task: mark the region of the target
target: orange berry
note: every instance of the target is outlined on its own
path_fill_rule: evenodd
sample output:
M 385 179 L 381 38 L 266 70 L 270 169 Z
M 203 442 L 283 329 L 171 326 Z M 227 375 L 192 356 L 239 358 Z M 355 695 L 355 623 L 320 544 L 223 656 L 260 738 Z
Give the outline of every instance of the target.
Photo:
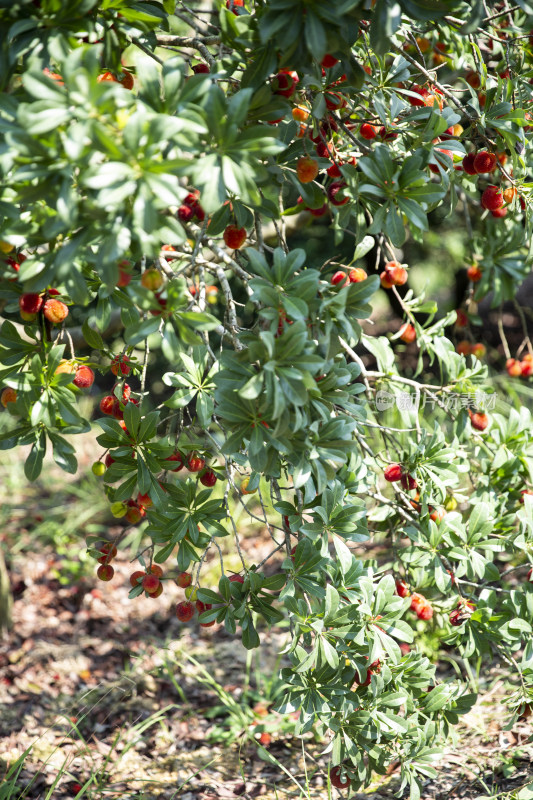
M 319 166 L 317 161 L 309 156 L 303 156 L 298 160 L 296 170 L 298 178 L 301 183 L 308 183 L 313 181 L 316 177 L 319 171 Z

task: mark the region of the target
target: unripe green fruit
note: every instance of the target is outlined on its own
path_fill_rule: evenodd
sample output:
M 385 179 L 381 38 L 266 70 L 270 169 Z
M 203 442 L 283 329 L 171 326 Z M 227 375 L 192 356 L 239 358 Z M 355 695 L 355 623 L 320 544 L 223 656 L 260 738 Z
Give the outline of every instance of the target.
M 92 471 L 94 475 L 99 477 L 103 475 L 105 473 L 106 469 L 105 465 L 102 462 L 98 461 L 92 464 Z
M 128 510 L 128 506 L 121 502 L 116 502 L 111 505 L 111 512 L 114 517 L 119 518 L 124 517 Z

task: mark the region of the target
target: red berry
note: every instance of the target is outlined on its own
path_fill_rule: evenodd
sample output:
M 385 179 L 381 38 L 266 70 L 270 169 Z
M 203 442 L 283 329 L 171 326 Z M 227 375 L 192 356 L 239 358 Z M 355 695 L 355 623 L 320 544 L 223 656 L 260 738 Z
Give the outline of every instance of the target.
M 236 14 L 237 16 L 238 12 L 234 10 L 235 8 L 240 7 L 244 7 L 244 0 L 226 0 L 226 8 L 232 11 L 232 13 Z
M 171 471 L 175 472 L 179 471 L 183 468 L 184 464 L 183 458 L 180 453 L 176 452 L 165 459 L 167 461 L 176 462 L 176 467 L 172 468 L 167 468 Z
M 346 285 L 350 282 L 348 277 L 346 273 L 342 271 L 336 271 L 331 278 L 331 285 L 337 285 L 341 284 Z
M 195 606 L 189 601 L 183 601 L 178 603 L 176 607 L 176 615 L 178 619 L 182 622 L 186 622 L 190 621 L 193 617 L 195 612 Z
M 41 308 L 43 304 L 43 298 L 38 294 L 32 293 L 22 294 L 19 300 L 19 304 L 20 310 L 26 313 L 31 314 L 38 313 Z
M 506 369 L 508 373 L 511 377 L 518 377 L 522 376 L 522 367 L 521 362 L 513 358 L 509 358 L 506 362 Z
M 411 602 L 410 609 L 416 613 L 418 613 L 419 608 L 427 604 L 427 600 L 424 596 L 416 592 L 411 595 Z
M 189 573 L 185 572 L 181 572 L 176 579 L 177 585 L 181 588 L 185 588 L 191 585 L 192 581 L 192 577 Z
M 470 409 L 469 411 L 470 418 L 471 420 L 471 424 L 474 429 L 480 431 L 484 431 L 487 427 L 489 423 L 489 419 L 486 413 L 478 412 L 473 413 Z
M 396 482 L 401 480 L 403 472 L 401 464 L 389 464 L 384 470 L 384 478 L 389 482 Z
M 214 471 L 208 468 L 200 477 L 200 482 L 205 486 L 209 488 L 214 487 L 217 481 L 217 477 Z
M 419 619 L 427 621 L 431 619 L 433 615 L 433 608 L 430 604 L 426 602 L 425 604 L 419 606 L 416 612 Z
M 116 398 L 110 395 L 108 395 L 101 400 L 99 405 L 101 412 L 107 415 L 111 415 L 113 412 L 113 408 Z
M 400 339 L 406 343 L 413 343 L 416 339 L 416 331 L 414 327 L 411 323 L 405 323 L 400 329 Z
M 145 575 L 142 581 L 142 586 L 145 591 L 151 594 L 157 591 L 159 587 L 160 583 L 159 577 L 151 572 L 150 574 Z
M 109 564 L 102 564 L 97 571 L 97 576 L 100 580 L 105 581 L 110 581 L 114 575 L 114 571 L 113 567 Z
M 128 363 L 130 360 L 128 356 L 121 354 L 114 357 L 111 363 L 111 372 L 117 377 L 119 373 L 123 376 L 127 376 L 131 372 L 131 368 Z
M 205 460 L 199 456 L 198 456 L 191 452 L 187 460 L 187 467 L 189 471 L 194 473 L 199 472 L 204 469 L 205 465 Z
M 196 64 L 195 64 L 191 67 L 194 74 L 208 74 L 210 71 L 209 66 L 206 64 L 201 62 Z
M 473 264 L 467 268 L 467 276 L 470 281 L 475 282 L 479 282 L 481 279 L 483 274 L 481 269 L 478 264 Z
M 244 577 L 238 574 L 234 574 L 229 577 L 229 581 L 232 582 L 237 582 L 241 584 L 245 583 L 244 582 Z
M 492 211 L 496 210 L 502 207 L 504 203 L 503 195 L 500 189 L 495 186 L 489 186 L 483 193 L 481 199 L 481 205 L 485 208 Z
M 483 174 L 493 172 L 496 166 L 497 158 L 495 154 L 487 151 L 481 151 L 476 154 L 473 161 L 473 165 L 474 169 L 477 174 Z
M 327 69 L 332 67 L 340 61 L 336 58 L 330 54 L 326 54 L 323 58 L 321 62 L 321 66 Z
M 140 585 L 140 581 L 144 578 L 146 573 L 143 571 L 135 571 L 135 572 L 131 574 L 129 580 L 132 587 L 136 587 Z
M 298 73 L 293 70 L 287 69 L 281 69 L 272 80 L 272 89 L 275 95 L 276 94 L 287 97 L 291 97 L 294 93 L 299 82 L 299 78 Z
M 471 153 L 466 155 L 463 159 L 462 164 L 463 170 L 469 175 L 473 175 L 477 174 L 477 173 L 474 167 L 474 162 L 476 154 Z
M 404 489 L 411 491 L 417 488 L 417 483 L 415 479 L 410 475 L 403 473 L 401 477 L 401 484 Z
M 102 564 L 107 563 L 117 555 L 117 549 L 115 545 L 110 542 L 106 542 L 100 549 L 99 547 L 99 551 L 103 555 L 97 559 L 98 563 Z
M 327 189 L 327 194 L 328 198 L 333 205 L 337 206 L 341 206 L 345 204 L 349 201 L 349 197 L 344 194 L 344 191 L 346 187 L 346 183 L 343 181 L 334 181 Z
M 334 151 L 334 147 L 332 143 L 328 143 L 320 141 L 316 144 L 315 151 L 318 156 L 322 158 L 329 158 L 333 155 Z
M 239 228 L 234 225 L 230 225 L 224 230 L 223 238 L 225 243 L 230 249 L 237 250 L 241 248 L 246 240 L 247 235 L 245 228 Z
M 80 366 L 76 371 L 75 377 L 73 382 L 76 387 L 81 388 L 87 388 L 91 387 L 94 382 L 95 375 L 92 369 L 87 366 Z
M 400 597 L 404 598 L 410 594 L 410 590 L 405 582 L 401 580 L 396 580 L 396 592 Z
M 360 133 L 361 137 L 367 140 L 371 140 L 377 137 L 379 130 L 377 126 L 372 125 L 368 123 L 363 123 L 360 128 Z
M 349 778 L 341 776 L 341 766 L 335 766 L 330 771 L 330 779 L 331 785 L 338 789 L 343 789 L 349 787 L 351 782 Z

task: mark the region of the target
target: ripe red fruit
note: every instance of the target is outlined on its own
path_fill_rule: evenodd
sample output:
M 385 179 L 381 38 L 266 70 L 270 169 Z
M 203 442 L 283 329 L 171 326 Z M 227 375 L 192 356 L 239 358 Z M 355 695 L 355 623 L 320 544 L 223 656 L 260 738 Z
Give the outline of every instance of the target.
M 385 271 L 388 277 L 388 281 L 393 285 L 398 286 L 404 285 L 407 281 L 408 277 L 407 271 L 402 267 L 400 263 L 396 261 L 390 261 L 385 263 Z
M 291 97 L 295 91 L 300 79 L 296 71 L 288 69 L 281 69 L 272 80 L 272 87 L 273 93 L 286 97 Z
M 533 373 L 533 361 L 525 359 L 520 362 L 521 368 L 521 377 L 530 377 Z
M 76 371 L 75 377 L 73 382 L 76 387 L 81 388 L 87 388 L 91 387 L 94 382 L 95 375 L 92 369 L 87 366 L 80 366 Z
M 182 622 L 186 622 L 190 621 L 193 617 L 195 612 L 195 606 L 189 601 L 183 601 L 178 603 L 176 607 L 176 615 L 178 619 Z
M 319 173 L 319 166 L 317 161 L 309 156 L 302 156 L 297 163 L 296 170 L 298 178 L 301 183 L 308 183 L 313 181 Z
M 132 279 L 132 274 L 125 270 L 121 268 L 121 264 L 127 267 L 130 266 L 128 261 L 124 261 L 119 264 L 119 278 L 116 284 L 118 288 L 123 288 L 129 285 Z
M 103 564 L 108 563 L 112 559 L 116 557 L 117 553 L 117 548 L 113 543 L 107 542 L 100 549 L 99 547 L 99 551 L 103 555 L 97 559 L 98 563 Z
M 38 312 L 41 308 L 43 304 L 43 298 L 38 294 L 31 293 L 27 293 L 22 295 L 19 299 L 19 304 L 20 310 L 26 313 L 30 314 L 34 314 Z
M 127 504 L 128 505 L 128 509 L 125 515 L 125 519 L 131 524 L 137 524 L 146 514 L 144 507 L 140 506 L 133 500 L 129 500 Z
M 224 241 L 227 247 L 234 250 L 237 250 L 241 248 L 246 240 L 247 235 L 245 228 L 239 228 L 234 225 L 229 225 L 225 230 L 223 236 Z
M 521 362 L 513 358 L 509 358 L 506 362 L 506 369 L 510 377 L 518 377 L 522 376 L 522 366 Z
M 65 320 L 69 313 L 68 307 L 61 301 L 56 299 L 50 298 L 44 303 L 43 310 L 44 315 L 47 320 L 55 324 L 59 324 Z
M 238 574 L 234 574 L 229 577 L 229 581 L 232 582 L 237 582 L 241 584 L 245 583 L 244 582 L 244 577 Z
M 99 407 L 102 413 L 110 416 L 113 412 L 113 407 L 116 399 L 114 396 L 108 395 L 103 398 L 100 402 Z
M 195 603 L 196 610 L 197 610 L 199 614 L 201 614 L 208 610 L 212 609 L 212 604 L 208 603 L 204 603 L 200 600 L 196 600 Z
M 472 347 L 471 343 L 467 340 L 462 340 L 457 344 L 456 348 L 456 352 L 461 355 L 465 356 L 471 354 Z
M 132 587 L 135 587 L 139 585 L 141 580 L 145 577 L 146 573 L 143 571 L 135 571 L 135 572 L 131 574 L 129 580 Z
M 419 98 L 409 97 L 407 98 L 409 103 L 413 106 L 423 106 L 432 107 L 436 104 L 441 111 L 443 107 L 442 93 L 433 86 L 427 87 L 415 85 L 410 90 L 419 95 Z
M 100 580 L 105 581 L 110 581 L 114 575 L 114 571 L 113 567 L 109 564 L 102 564 L 97 571 L 97 576 Z
M 401 484 L 404 489 L 411 491 L 417 488 L 417 483 L 415 479 L 410 475 L 404 472 L 401 477 Z
M 116 355 L 112 360 L 110 368 L 112 373 L 116 376 L 120 375 L 125 376 L 129 375 L 131 371 L 131 368 L 128 363 L 130 361 L 129 356 L 121 354 L 122 355 Z
M 194 215 L 194 210 L 191 206 L 185 205 L 181 205 L 178 209 L 178 218 L 184 222 L 188 222 L 193 219 Z
M 507 208 L 499 208 L 501 209 L 496 209 L 491 211 L 491 216 L 494 218 L 503 218 L 507 216 L 508 210 Z
M 455 325 L 460 328 L 468 326 L 468 317 L 466 313 L 461 309 L 456 309 L 456 316 L 457 314 Z
M 142 582 L 142 586 L 145 591 L 151 594 L 157 591 L 159 587 L 160 583 L 159 577 L 152 573 L 151 573 L 144 576 Z
M 377 126 L 367 123 L 363 123 L 360 128 L 359 132 L 362 138 L 367 140 L 371 140 L 377 137 L 379 130 Z
M 349 778 L 347 777 L 342 778 L 341 773 L 341 766 L 335 766 L 330 771 L 330 779 L 331 785 L 338 789 L 343 789 L 349 787 L 351 782 Z
M 189 471 L 194 473 L 199 472 L 204 469 L 205 465 L 205 460 L 199 456 L 191 453 L 187 460 L 187 467 Z
M 176 452 L 165 459 L 167 461 L 175 462 L 176 466 L 172 468 L 168 468 L 169 471 L 177 472 L 183 468 L 184 464 L 183 458 L 181 454 Z
M 330 281 L 332 285 L 337 285 L 341 284 L 345 285 L 350 282 L 348 277 L 346 273 L 342 271 L 338 271 L 333 274 Z
M 348 275 L 350 283 L 356 283 L 360 282 L 364 280 L 368 277 L 366 271 L 361 268 L 355 268 L 349 271 Z
M 485 208 L 492 211 L 496 210 L 502 207 L 504 203 L 503 195 L 500 189 L 495 186 L 489 186 L 483 193 L 481 199 L 481 205 Z
M 153 502 L 151 498 L 148 494 L 145 494 L 139 493 L 137 497 L 137 504 L 144 507 L 144 508 L 148 508 L 152 506 Z
M 342 174 L 337 163 L 334 162 L 330 167 L 328 167 L 326 171 L 328 176 L 334 178 L 338 178 L 342 177 Z
M 150 573 L 160 578 L 163 576 L 163 571 L 161 567 L 157 564 L 152 564 L 150 568 Z
M 463 620 L 461 614 L 461 608 L 457 608 L 451 612 L 449 616 L 449 621 L 452 626 L 459 626 L 463 624 Z
M 396 482 L 401 480 L 403 471 L 401 464 L 391 464 L 384 468 L 384 478 L 389 482 Z
M 419 606 L 416 612 L 419 619 L 427 621 L 431 619 L 433 615 L 433 608 L 430 604 L 426 602 L 425 604 Z
M 419 593 L 414 592 L 411 596 L 411 602 L 410 609 L 416 613 L 418 613 L 419 608 L 420 608 L 427 604 L 427 601 L 425 597 Z
M 322 141 L 320 141 L 316 144 L 315 151 L 319 157 L 326 158 L 330 158 L 334 151 L 334 147 L 331 142 L 327 143 Z
M 105 465 L 107 468 L 111 466 L 115 461 L 110 454 L 107 454 L 104 461 Z
M 205 487 L 211 488 L 215 485 L 217 481 L 217 477 L 214 471 L 208 468 L 200 477 L 200 481 Z
M 405 323 L 400 329 L 400 339 L 406 343 L 413 343 L 416 339 L 416 331 L 414 327 L 411 323 Z
M 474 153 L 470 153 L 463 158 L 462 165 L 464 172 L 469 175 L 473 175 L 477 174 L 477 173 L 474 167 L 474 162 L 476 154 Z
M 475 282 L 479 282 L 482 277 L 482 271 L 478 264 L 473 264 L 467 268 L 467 276 L 470 281 Z
M 346 188 L 346 183 L 343 181 L 334 181 L 327 189 L 327 194 L 328 198 L 333 205 L 337 206 L 341 206 L 345 204 L 349 201 L 349 197 L 345 195 L 343 190 Z M 338 195 L 341 194 L 341 197 Z
M 341 93 L 328 91 L 324 95 L 326 106 L 328 109 L 333 111 L 346 106 L 347 102 L 345 98 Z
M 325 54 L 321 62 L 321 66 L 327 69 L 332 67 L 340 61 L 336 58 L 330 54 Z
M 497 158 L 495 154 L 487 151 L 480 151 L 475 155 L 473 163 L 474 169 L 477 174 L 483 174 L 493 172 L 496 166 Z
M 124 72 L 122 78 L 120 79 L 110 72 L 106 71 L 97 77 L 97 82 L 111 82 L 120 83 L 124 88 L 128 89 L 132 89 L 134 85 L 134 79 L 132 74 L 128 72 Z
M 396 580 L 396 592 L 400 597 L 404 598 L 410 594 L 410 590 L 405 582 L 401 580 Z
M 177 585 L 181 588 L 185 588 L 191 585 L 192 581 L 192 577 L 189 573 L 185 572 L 181 572 L 176 579 Z
M 240 7 L 244 7 L 244 0 L 226 0 L 226 7 L 227 9 L 233 11 L 231 12 L 237 15 L 239 13 L 233 9 Z
M 209 66 L 206 64 L 201 62 L 196 64 L 195 64 L 191 67 L 194 74 L 208 74 L 210 71 Z
M 391 279 L 390 275 L 386 270 L 381 273 L 380 274 L 380 279 L 382 288 L 387 289 L 391 289 L 394 285 L 394 284 Z
M 472 426 L 475 430 L 482 431 L 486 429 L 489 423 L 489 419 L 486 413 L 480 412 L 473 412 L 469 410 L 470 417 Z

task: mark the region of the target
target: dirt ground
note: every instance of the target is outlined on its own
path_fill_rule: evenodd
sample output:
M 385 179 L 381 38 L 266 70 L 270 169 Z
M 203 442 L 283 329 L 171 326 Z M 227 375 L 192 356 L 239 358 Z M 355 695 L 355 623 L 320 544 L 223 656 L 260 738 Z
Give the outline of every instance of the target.
M 174 615 L 174 604 L 184 596 L 181 590 L 168 582 L 162 597 L 128 600 L 130 566 L 124 553 L 115 561 L 116 575 L 111 584 L 95 581 L 92 570 L 78 569 L 87 532 L 103 529 L 113 535 L 105 516 L 105 500 L 95 481 L 81 484 L 50 466 L 40 483 L 28 489 L 21 477 L 20 455 L 3 454 L 0 462 L 1 536 L 7 546 L 14 599 L 12 632 L 0 644 L 0 799 L 61 800 L 77 796 L 97 800 L 172 800 L 200 800 L 263 797 L 267 800 L 290 798 L 328 799 L 326 743 L 307 735 L 304 742 L 293 734 L 294 720 L 270 712 L 279 662 L 276 657 L 284 641 L 284 633 L 265 634 L 258 654 L 248 655 L 238 640 L 218 626 L 202 630 L 195 622 L 183 626 Z M 500 668 L 483 666 L 477 679 L 480 700 L 463 721 L 441 762 L 438 778 L 424 785 L 423 800 L 500 798 L 504 800 L 533 799 L 533 728 L 522 721 L 505 731 L 507 715 L 502 702 L 510 688 L 509 675 Z M 354 798 L 392 799 L 400 785 L 397 771 Z M 10 794 L 2 780 L 7 768 L 31 746 L 17 781 L 19 788 Z M 257 533 L 244 539 L 245 556 L 256 559 L 269 547 L 268 538 Z M 90 440 L 81 447 L 82 469 L 95 457 Z M 272 738 L 265 748 L 257 740 L 265 732 Z

